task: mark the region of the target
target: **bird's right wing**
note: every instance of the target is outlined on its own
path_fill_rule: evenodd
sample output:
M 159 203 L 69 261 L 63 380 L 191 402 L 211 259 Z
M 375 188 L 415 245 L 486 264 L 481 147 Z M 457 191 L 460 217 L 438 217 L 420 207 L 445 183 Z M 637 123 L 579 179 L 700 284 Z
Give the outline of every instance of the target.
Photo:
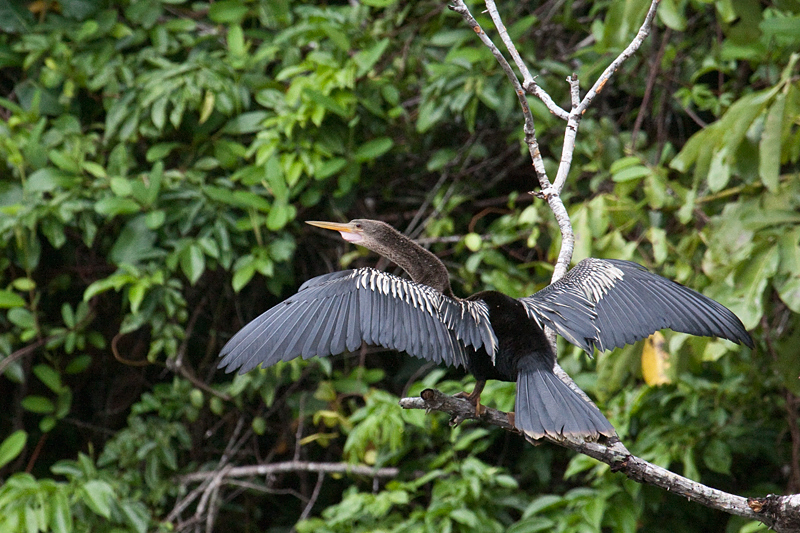
M 429 287 L 369 267 L 337 272 L 313 278 L 302 285 L 296 294 L 254 319 L 231 338 L 222 349 L 220 367 L 225 367 L 228 372 L 238 369 L 241 374 L 261 364 L 266 366 L 298 357 L 327 356 L 355 350 L 364 342 L 400 351 L 438 363 L 466 366 L 466 345 L 479 349 L 483 345 L 489 355 L 493 356 L 497 341 L 489 321 L 489 313 L 486 304 L 480 301 L 454 300 Z
M 589 258 L 581 261 L 562 278 L 531 296 L 520 299 L 529 315 L 541 325 L 550 327 L 569 341 L 591 353 L 595 347 L 602 351 L 630 344 L 664 328 L 701 336 L 716 336 L 753 347 L 753 341 L 736 315 L 719 303 L 691 289 L 650 272 L 639 264 L 628 261 Z

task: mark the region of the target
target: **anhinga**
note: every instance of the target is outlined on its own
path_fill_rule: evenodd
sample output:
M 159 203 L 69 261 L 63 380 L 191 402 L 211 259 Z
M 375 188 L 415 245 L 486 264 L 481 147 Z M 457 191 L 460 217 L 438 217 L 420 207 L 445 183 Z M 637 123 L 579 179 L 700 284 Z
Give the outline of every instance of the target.
M 479 409 L 480 394 L 487 379 L 517 382 L 514 425 L 533 439 L 545 436 L 594 438 L 614 435 L 614 428 L 598 409 L 578 395 L 554 374 L 556 357 L 543 331 L 545 325 L 591 354 L 595 348 L 602 351 L 629 344 L 664 328 L 702 336 L 716 336 L 753 347 L 753 342 L 740 320 L 723 305 L 690 289 L 652 273 L 636 263 L 619 260 L 584 259 L 561 279 L 529 297 L 515 299 L 496 291 L 483 291 L 461 300 L 453 295 L 445 265 L 433 254 L 383 222 L 362 219 L 346 223 L 308 222 L 314 226 L 339 231 L 345 240 L 367 248 L 394 262 L 410 275 L 411 281 L 368 267 L 317 276 L 302 285 L 298 293 L 257 317 L 232 337 L 222 349 L 220 366 L 243 373 L 260 365 L 266 366 L 298 357 L 327 356 L 356 350 L 363 342 L 405 352 L 438 363 L 464 367 L 478 379 L 473 393 L 465 396 Z

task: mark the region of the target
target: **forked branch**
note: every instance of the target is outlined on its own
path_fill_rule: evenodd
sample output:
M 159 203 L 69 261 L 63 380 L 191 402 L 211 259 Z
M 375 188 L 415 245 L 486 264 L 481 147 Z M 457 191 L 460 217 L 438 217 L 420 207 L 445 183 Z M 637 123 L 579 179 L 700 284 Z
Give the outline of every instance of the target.
M 515 64 L 522 75 L 521 82 L 503 54 L 474 18 L 463 0 L 455 0 L 450 9 L 460 14 L 466 23 L 474 30 L 481 40 L 490 50 L 505 73 L 517 95 L 523 113 L 525 138 L 541 190 L 535 195 L 547 201 L 554 214 L 562 235 L 562 244 L 552 277 L 553 282 L 563 277 L 571 260 L 574 247 L 574 236 L 568 214 L 560 198 L 560 194 L 571 168 L 577 132 L 582 116 L 595 97 L 599 94 L 619 67 L 638 50 L 650 32 L 659 1 L 653 0 L 644 21 L 634 39 L 608 66 L 584 97 L 580 100 L 579 81 L 575 73 L 566 80 L 570 84 L 571 108 L 569 114 L 556 104 L 547 92 L 539 86 L 513 43 L 499 14 L 494 0 L 485 0 L 487 10 L 500 36 Z M 552 185 L 547 175 L 535 131 L 535 124 L 527 99 L 526 93 L 539 98 L 553 114 L 567 122 L 560 162 L 555 180 Z
M 460 14 L 496 58 L 516 92 L 523 113 L 525 138 L 541 190 L 532 194 L 547 201 L 559 225 L 562 237 L 562 244 L 552 278 L 553 283 L 565 274 L 573 254 L 574 238 L 569 216 L 560 196 L 570 171 L 578 128 L 583 115 L 595 98 L 604 88 L 620 66 L 638 50 L 650 32 L 659 1 L 652 0 L 645 18 L 637 34 L 630 43 L 608 66 L 581 100 L 579 80 L 575 74 L 566 79 L 570 86 L 570 112 L 566 112 L 539 86 L 510 38 L 493 0 L 484 0 L 489 14 L 501 39 L 522 76 L 521 81 L 501 52 L 480 26 L 462 0 L 455 0 L 451 9 Z M 711 508 L 761 522 L 779 532 L 800 531 L 800 495 L 782 496 L 769 495 L 763 498 L 748 499 L 711 488 L 652 464 L 631 454 L 618 438 L 613 438 L 604 443 L 548 439 L 552 442 L 606 463 L 615 471 L 623 473 L 633 480 L 654 485 Z M 526 94 L 538 97 L 552 113 L 567 122 L 560 162 L 555 180 L 552 184 L 547 176 L 535 132 L 535 125 Z M 403 408 L 434 410 L 449 413 L 453 423 L 476 418 L 474 406 L 465 400 L 449 396 L 432 389 L 426 389 L 419 398 L 402 398 L 399 403 Z M 517 431 L 508 419 L 508 414 L 492 409 L 486 409 L 480 420 L 513 432 Z M 589 400 L 563 371 L 556 364 L 556 372 L 561 379 Z M 548 330 L 551 343 L 555 346 L 555 333 Z

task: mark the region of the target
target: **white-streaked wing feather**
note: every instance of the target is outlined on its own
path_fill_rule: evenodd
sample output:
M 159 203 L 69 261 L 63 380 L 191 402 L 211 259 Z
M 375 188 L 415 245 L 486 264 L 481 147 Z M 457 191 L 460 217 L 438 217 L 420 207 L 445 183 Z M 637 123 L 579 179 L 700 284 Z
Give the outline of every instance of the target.
M 303 284 L 296 294 L 267 311 L 243 327 L 222 349 L 220 366 L 229 371 L 236 369 L 243 373 L 259 365 L 267 366 L 297 357 L 326 356 L 355 350 L 364 342 L 402 351 L 438 363 L 466 367 L 467 345 L 477 349 L 483 346 L 493 359 L 498 342 L 490 325 L 488 308 L 483 301 L 457 300 L 443 295 L 430 287 L 370 268 L 362 268 L 319 276 Z
M 739 319 L 729 310 L 717 302 L 684 286 L 652 273 L 637 263 L 620 260 L 607 260 L 590 258 L 580 262 L 561 279 L 533 295 L 520 299 L 529 315 L 540 324 L 550 327 L 570 342 L 591 353 L 595 347 L 602 351 L 624 346 L 644 338 L 661 329 L 667 328 L 699 336 L 715 336 L 752 346 L 752 340 Z

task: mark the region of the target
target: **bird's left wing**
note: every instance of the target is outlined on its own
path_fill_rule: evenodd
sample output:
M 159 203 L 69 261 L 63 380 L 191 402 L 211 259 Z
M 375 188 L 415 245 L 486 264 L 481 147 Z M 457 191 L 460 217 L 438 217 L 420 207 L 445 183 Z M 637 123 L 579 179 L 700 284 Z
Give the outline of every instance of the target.
M 652 273 L 637 263 L 620 260 L 606 260 L 589 258 L 581 261 L 562 278 L 531 296 L 520 299 L 529 315 L 541 325 L 550 327 L 569 341 L 591 353 L 596 346 L 601 351 L 630 344 L 664 328 L 701 336 L 716 336 L 753 347 L 753 342 L 740 320 L 727 308 L 715 301 L 682 285 Z
M 427 286 L 370 268 L 337 272 L 313 278 L 301 286 L 298 293 L 267 311 L 249 323 L 230 339 L 222 349 L 220 366 L 230 372 L 237 368 L 243 373 L 261 364 L 267 366 L 298 357 L 327 356 L 355 350 L 364 342 L 400 351 L 435 362 L 458 366 L 466 364 L 466 346 L 484 347 L 491 357 L 495 353 L 496 339 L 490 324 L 486 303 L 452 299 Z

